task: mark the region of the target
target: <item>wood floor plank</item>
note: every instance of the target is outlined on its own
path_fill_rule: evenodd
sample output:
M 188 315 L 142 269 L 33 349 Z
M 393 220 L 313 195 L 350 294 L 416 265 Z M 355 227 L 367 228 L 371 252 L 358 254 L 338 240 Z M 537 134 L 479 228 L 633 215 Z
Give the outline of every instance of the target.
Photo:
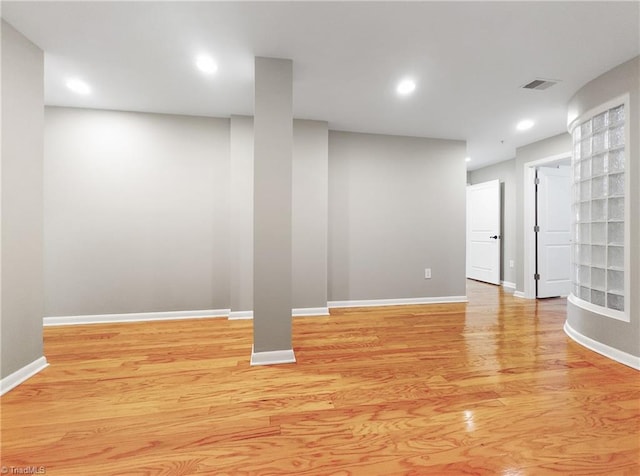
M 567 307 L 564 299 L 531 301 L 514 298 L 497 287 L 468 281 L 468 303 L 332 309 L 330 317 L 294 318 L 293 335 L 297 363 L 277 366 L 249 367 L 252 322 L 215 319 L 47 327 L 44 331 L 45 354 L 50 366 L 0 399 L 1 464 L 9 468 L 44 467 L 47 475 L 324 475 L 531 475 L 562 474 L 640 475 L 640 373 L 576 345 L 562 332 Z

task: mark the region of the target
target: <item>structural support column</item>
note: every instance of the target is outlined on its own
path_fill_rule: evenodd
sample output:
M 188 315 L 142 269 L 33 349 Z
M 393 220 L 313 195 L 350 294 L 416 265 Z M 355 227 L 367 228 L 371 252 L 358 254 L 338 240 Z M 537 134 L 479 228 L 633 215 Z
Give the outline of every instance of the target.
M 254 308 L 253 334 L 254 340 L 251 364 L 257 365 L 296 362 L 292 346 L 292 178 L 293 126 L 292 61 L 283 59 L 255 58 L 254 168 Z

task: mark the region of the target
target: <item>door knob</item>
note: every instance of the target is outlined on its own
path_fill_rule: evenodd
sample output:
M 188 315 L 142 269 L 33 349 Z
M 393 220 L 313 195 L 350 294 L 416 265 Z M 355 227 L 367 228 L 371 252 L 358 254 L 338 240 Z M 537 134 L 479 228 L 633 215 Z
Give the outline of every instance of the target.
M 496 239 L 496 241 L 499 237 L 498 235 L 494 235 L 489 237 L 492 239 Z

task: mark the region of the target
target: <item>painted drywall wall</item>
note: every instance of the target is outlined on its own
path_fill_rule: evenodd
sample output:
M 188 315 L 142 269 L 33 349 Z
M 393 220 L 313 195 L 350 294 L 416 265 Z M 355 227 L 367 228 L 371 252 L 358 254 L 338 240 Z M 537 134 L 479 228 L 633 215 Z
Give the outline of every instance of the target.
M 345 132 L 329 131 L 329 301 L 343 301 L 431 297 L 465 296 L 465 189 L 466 183 L 465 142 Z M 432 279 L 424 279 L 424 268 L 432 268 Z
M 45 168 L 47 316 L 57 316 L 229 308 L 233 311 L 252 311 L 252 250 L 253 118 L 234 115 L 230 120 L 47 107 Z M 328 301 L 464 296 L 465 143 L 461 142 L 328 131 L 325 122 L 294 120 L 292 233 L 293 237 L 293 308 L 325 307 Z M 424 280 L 425 267 L 432 268 L 432 280 Z M 329 231 L 332 235 L 331 254 L 327 245 Z M 330 255 L 334 274 L 327 274 Z
M 515 285 L 516 277 L 516 271 L 515 267 L 516 257 L 516 163 L 515 159 L 509 160 L 468 172 L 468 183 L 472 185 L 492 180 L 499 179 L 501 184 L 502 229 L 501 230 L 501 280 L 507 283 Z M 510 267 L 510 261 L 514 261 L 514 268 Z
M 47 107 L 46 112 L 46 163 L 47 283 L 47 316 L 66 316 L 228 308 L 243 315 L 253 310 L 253 117 L 232 115 L 227 128 L 225 119 L 214 119 L 67 108 Z M 293 205 L 293 308 L 317 308 L 327 306 L 327 257 L 328 131 L 326 122 L 294 120 Z M 183 293 L 177 286 L 172 292 L 183 296 L 179 301 L 164 292 L 148 293 L 151 286 L 172 287 L 172 261 L 181 282 L 190 288 Z M 99 243 L 116 243 L 125 253 L 118 255 L 110 244 L 108 256 L 92 258 L 91 249 Z M 144 240 L 148 253 L 161 252 L 169 258 L 143 261 L 136 253 L 140 240 Z M 199 225 L 201 232 L 168 239 L 162 227 L 175 223 L 173 233 Z M 91 269 L 96 262 L 101 263 L 100 274 L 109 271 L 111 285 L 103 281 L 107 278 L 93 275 Z M 130 276 L 126 255 L 132 255 L 138 277 Z M 98 227 L 99 218 L 91 213 L 97 201 L 105 223 Z M 130 301 L 119 289 L 127 285 L 135 295 Z M 188 265 L 190 250 L 200 255 L 193 267 Z M 131 225 L 136 216 L 144 212 L 144 221 Z M 100 167 L 118 168 L 101 175 Z M 173 246 L 186 257 L 174 256 Z M 228 134 L 228 151 L 223 135 Z M 127 161 L 133 154 L 138 162 Z M 154 276 L 161 271 L 168 276 Z M 190 213 L 179 212 L 182 206 Z M 83 283 L 85 278 L 94 284 Z
M 327 306 L 327 274 L 328 178 L 328 126 L 326 122 L 294 119 L 293 128 L 292 241 L 293 307 L 299 309 L 322 308 Z M 231 116 L 231 123 L 231 257 L 231 313 L 243 317 L 250 315 L 253 307 L 253 116 Z
M 618 321 L 580 308 L 569 302 L 567 321 L 574 330 L 587 337 L 610 347 L 634 356 L 640 356 L 640 172 L 640 56 L 622 64 L 588 83 L 575 94 L 569 105 L 569 118 L 575 118 L 588 111 L 622 95 L 630 94 L 630 120 L 628 126 L 629 133 L 628 156 L 629 161 L 626 165 L 626 177 L 629 182 L 629 195 L 625 205 L 629 207 L 630 222 L 626 224 L 629 228 L 630 266 L 628 277 L 630 281 L 630 307 L 629 312 L 630 322 Z
M 42 51 L 18 32 L 10 25 L 3 21 L 1 27 L 2 142 L 1 147 L 1 317 L 1 360 L 0 377 L 4 378 L 43 357 L 42 320 L 44 310 L 43 265 L 43 156 L 44 60 Z
M 231 317 L 241 316 L 248 317 L 253 309 L 253 148 L 253 117 L 233 115 L 230 120 L 230 261 L 230 303 Z
M 48 107 L 46 111 L 44 186 L 45 220 L 45 311 L 47 316 L 63 316 L 218 309 L 229 308 L 228 196 L 229 192 L 229 121 L 223 119 Z
M 517 292 L 524 293 L 524 216 L 526 212 L 524 205 L 524 171 L 527 163 L 569 152 L 571 149 L 571 136 L 567 133 L 562 133 L 516 149 L 516 162 L 515 166 L 516 172 L 516 246 L 515 250 L 516 262 L 516 288 Z
M 293 126 L 293 187 L 292 232 L 293 280 L 292 284 L 294 309 L 323 308 L 327 306 L 328 240 L 328 123 L 323 121 L 295 120 Z

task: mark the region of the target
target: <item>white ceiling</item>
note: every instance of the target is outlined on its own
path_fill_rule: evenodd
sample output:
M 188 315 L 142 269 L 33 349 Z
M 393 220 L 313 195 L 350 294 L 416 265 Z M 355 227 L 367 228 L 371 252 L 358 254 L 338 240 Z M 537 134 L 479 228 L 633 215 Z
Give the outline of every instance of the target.
M 588 81 L 640 53 L 640 3 L 634 2 L 259 2 L 2 2 L 2 17 L 45 51 L 45 104 L 70 106 L 226 117 L 232 114 L 253 114 L 253 57 L 258 56 L 289 58 L 294 62 L 294 117 L 328 121 L 331 129 L 468 140 L 469 169 L 515 157 L 515 148 L 566 131 L 566 105 L 571 96 Z M 208 51 L 219 64 L 217 75 L 207 78 L 194 68 L 194 55 Z M 66 89 L 65 82 L 70 75 L 83 78 L 94 88 L 90 96 L 78 96 Z M 400 99 L 394 92 L 396 82 L 407 75 L 418 82 L 415 94 Z M 538 77 L 562 81 L 546 91 L 522 90 L 520 86 Z M 522 118 L 532 118 L 537 124 L 527 132 L 516 132 L 515 125 Z

